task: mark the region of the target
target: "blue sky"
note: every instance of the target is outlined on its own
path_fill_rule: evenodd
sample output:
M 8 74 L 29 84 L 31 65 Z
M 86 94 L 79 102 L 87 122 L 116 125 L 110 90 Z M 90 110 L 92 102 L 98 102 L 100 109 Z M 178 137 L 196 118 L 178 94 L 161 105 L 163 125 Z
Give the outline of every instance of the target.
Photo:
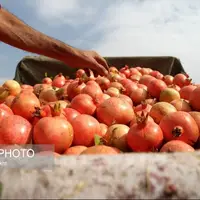
M 185 69 L 193 79 L 196 82 L 200 81 L 199 73 L 200 73 L 200 0 L 104 0 L 18 0 L 14 2 L 13 0 L 0 0 L 0 3 L 10 11 L 31 26 L 42 32 L 78 48 L 95 50 L 103 56 L 175 56 L 180 59 Z M 9 46 L 0 42 L 0 84 L 6 79 L 14 78 L 15 69 L 18 62 L 25 56 L 31 54 Z

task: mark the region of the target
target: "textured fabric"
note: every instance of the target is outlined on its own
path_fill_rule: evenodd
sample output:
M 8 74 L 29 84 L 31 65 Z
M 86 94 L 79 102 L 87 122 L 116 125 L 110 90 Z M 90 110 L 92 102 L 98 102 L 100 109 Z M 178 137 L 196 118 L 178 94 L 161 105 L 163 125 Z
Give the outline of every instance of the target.
M 53 77 L 59 73 L 63 73 L 63 75 L 73 78 L 75 77 L 75 72 L 77 69 L 67 66 L 63 63 L 54 59 L 51 59 L 47 57 L 41 56 L 29 56 L 23 58 L 18 64 L 16 70 L 14 80 L 15 80 L 23 84 L 33 85 L 41 82 L 44 77 L 46 71 L 48 74 L 48 76 Z M 166 75 L 167 74 L 174 75 L 178 73 L 186 73 L 179 59 L 172 57 L 105 57 L 110 67 L 111 65 L 118 67 L 116 68 L 121 68 L 126 64 L 130 66 L 135 66 L 148 67 L 157 70 Z

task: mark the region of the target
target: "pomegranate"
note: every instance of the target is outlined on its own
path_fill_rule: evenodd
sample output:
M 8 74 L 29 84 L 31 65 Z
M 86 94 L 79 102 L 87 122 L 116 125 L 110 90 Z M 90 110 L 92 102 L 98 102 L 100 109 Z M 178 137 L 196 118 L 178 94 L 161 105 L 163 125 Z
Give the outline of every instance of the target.
M 156 78 L 157 79 L 163 79 L 164 75 L 163 77 L 163 74 L 156 70 L 155 70 L 151 72 L 150 71 L 150 75 Z
M 93 146 L 88 148 L 81 153 L 81 155 L 86 154 L 112 154 L 110 155 L 115 154 L 119 154 L 120 152 L 120 150 L 114 147 L 104 146 L 106 145 L 96 145 L 98 146 Z
M 89 81 L 85 84 L 87 85 L 82 89 L 81 93 L 83 94 L 87 94 L 93 98 L 94 100 L 98 99 L 102 97 L 103 93 L 99 85 L 94 81 Z
M 168 85 L 172 85 L 173 83 L 173 81 L 174 77 L 170 75 L 165 75 L 163 78 L 164 82 Z
M 100 135 L 103 136 L 106 134 L 108 127 L 106 124 L 102 123 L 100 123 L 100 133 L 101 131 Z
M 73 145 L 82 145 L 88 147 L 94 145 L 94 137 L 95 135 L 99 135 L 101 134 L 99 122 L 93 117 L 89 115 L 84 114 L 80 114 L 82 115 L 79 115 L 73 120 L 71 124 L 72 124 L 74 131 L 74 136 Z
M 200 87 L 196 87 L 198 88 L 194 89 L 190 96 L 189 101 L 190 104 L 195 111 L 200 111 L 200 100 L 199 102 L 200 96 Z
M 150 99 L 146 99 L 144 102 L 147 104 L 151 105 L 151 106 L 155 104 L 157 101 L 155 97 L 154 99 L 148 98 Z
M 141 102 L 141 104 L 140 104 L 134 108 L 134 112 L 138 113 L 136 114 L 141 114 L 143 111 L 145 114 L 149 113 L 152 107 L 151 105 L 146 103 L 147 102 Z
M 180 111 L 176 111 L 178 112 L 174 112 L 167 114 L 169 115 L 164 116 L 159 124 L 163 132 L 165 140 L 168 141 L 175 140 L 179 140 L 183 141 L 192 146 L 196 143 L 199 137 L 199 130 L 197 124 L 190 114 L 186 112 Z
M 174 100 L 179 99 L 180 99 L 180 95 L 178 91 L 172 88 L 165 88 L 165 89 L 161 91 L 159 99 L 159 101 L 167 102 L 169 103 Z
M 0 104 L 0 123 L 2 120 L 3 119 L 8 116 L 13 115 L 13 111 L 9 108 L 11 107 L 9 107 L 5 104 Z
M 92 98 L 92 97 L 87 94 L 80 94 L 78 95 L 72 99 L 70 107 L 78 111 L 79 113 L 84 114 L 92 115 L 94 114 L 96 110 L 96 106 Z
M 19 83 L 17 81 L 13 80 L 8 80 L 4 82 L 2 86 L 3 88 L 9 92 L 9 95 L 13 95 L 14 96 L 18 95 L 21 91 L 21 87 Z
M 130 71 L 131 75 L 137 75 L 142 76 L 142 74 L 135 68 L 130 68 Z
M 135 83 L 131 81 L 132 82 L 128 82 L 123 85 L 125 89 L 123 93 L 129 96 L 130 96 L 130 95 L 133 89 L 134 90 L 136 88 L 138 88 L 137 83 Z
M 140 79 L 139 83 L 147 86 L 148 87 L 151 81 L 156 79 L 154 78 L 156 77 L 154 77 L 150 75 L 143 75 Z
M 47 84 L 51 85 L 52 83 L 52 79 L 49 77 L 45 77 L 42 81 L 43 84 Z
M 103 93 L 103 95 L 99 98 L 94 100 L 94 102 L 97 107 L 106 100 L 110 98 L 111 97 L 107 94 Z
M 129 78 L 131 74 L 131 72 L 128 66 L 126 64 L 125 67 L 124 67 L 119 70 L 121 73 L 125 74 L 126 77 Z
M 122 94 L 121 95 L 120 93 L 119 98 L 123 99 L 128 102 L 132 107 L 133 105 L 133 103 L 131 98 L 126 95 Z
M 113 87 L 118 89 L 120 92 L 124 92 L 125 90 L 125 89 L 121 83 L 117 82 L 111 82 L 109 86 L 110 87 L 112 87 L 113 89 Z
M 39 99 L 42 104 L 45 104 L 51 102 L 55 102 L 62 98 L 63 92 L 63 90 L 57 90 L 48 88 L 46 89 L 45 89 L 40 92 Z
M 168 88 L 172 88 L 178 91 L 179 92 L 181 88 L 177 85 L 171 84 L 173 85 L 168 85 Z
M 40 102 L 34 93 L 21 93 L 13 100 L 11 108 L 13 112 L 15 115 L 19 115 L 23 117 L 28 120 L 31 120 L 33 117 L 33 113 L 35 112 L 35 108 L 38 107 L 40 107 Z
M 139 104 L 147 98 L 148 94 L 147 90 L 146 90 L 142 88 L 134 88 L 136 89 L 132 89 L 130 96 L 133 102 L 133 104 L 137 104 L 135 105 Z
M 175 107 L 177 111 L 183 111 L 188 112 L 192 111 L 190 106 L 188 102 L 186 100 L 182 99 L 175 99 L 177 100 L 173 100 L 173 101 L 169 103 L 171 104 Z
M 154 120 L 157 124 L 159 124 L 163 117 L 169 114 L 170 113 L 175 112 L 177 111 L 175 107 L 169 103 L 165 102 L 159 102 L 155 104 L 154 104 L 151 109 L 149 113 L 149 114 Z
M 80 155 L 83 151 L 87 149 L 87 147 L 79 145 L 80 146 L 76 145 L 78 146 L 73 146 L 67 149 L 64 153 L 66 155 Z
M 190 85 L 191 81 L 192 80 L 188 78 L 190 77 L 186 74 L 178 73 L 180 74 L 175 75 L 173 80 L 173 84 L 177 85 L 181 88 L 187 85 Z
M 105 92 L 105 94 L 107 94 L 111 97 L 119 97 L 120 93 L 119 89 L 118 89 L 114 87 L 109 87 Z
M 200 132 L 200 112 L 194 111 L 190 111 L 189 113 L 195 121 L 197 124 Z M 200 139 L 200 138 L 199 137 L 199 139 Z
M 15 98 L 15 96 L 9 95 L 5 100 L 4 104 L 5 103 L 8 107 L 11 107 L 12 103 Z
M 75 80 L 73 81 L 68 85 L 67 89 L 67 93 L 69 100 L 72 100 L 76 95 L 80 94 L 84 87 L 86 86 L 85 83 L 84 83 L 79 80 Z
M 167 89 L 167 86 L 164 81 L 163 81 L 159 79 L 155 79 L 151 81 L 148 86 L 148 90 L 150 95 L 155 98 L 159 99 L 161 91 L 165 89 L 166 87 Z
M 15 144 L 22 145 L 30 143 L 31 139 L 31 137 L 32 125 L 27 120 L 20 116 L 11 114 L 11 115 L 5 117 L 1 119 L 0 134 L 0 144 L 7 145 L 13 145 Z
M 187 85 L 189 86 L 185 86 L 181 88 L 179 94 L 180 92 L 180 96 L 181 98 L 189 101 L 191 93 L 198 87 L 194 85 Z
M 132 119 L 130 123 L 130 127 L 135 124 L 135 123 L 140 122 L 144 119 L 145 115 L 145 113 L 144 112 L 140 112 L 140 114 L 135 113 L 135 115 L 133 119 Z M 150 121 L 154 122 L 153 118 L 148 115 L 147 120 Z
M 57 105 L 62 109 L 63 109 L 67 108 L 70 104 L 70 102 L 66 100 L 65 101 L 63 100 L 59 100 L 54 102 L 49 102 L 48 105 L 52 106 L 50 107 L 55 107 L 53 106 Z
M 118 148 L 119 149 L 122 151 L 128 151 L 128 145 L 127 147 L 126 137 L 129 130 L 129 127 L 125 125 L 121 124 L 117 124 L 110 126 L 107 131 L 106 135 L 103 137 L 106 142 L 106 145 Z
M 71 124 L 73 120 L 79 115 L 81 114 L 76 110 L 72 108 L 65 108 L 64 110 L 66 119 L 67 119 Z
M 131 126 L 129 131 L 127 135 L 127 142 L 129 146 L 133 151 L 140 152 L 145 152 L 156 151 L 159 149 L 163 142 L 163 133 L 161 129 L 158 124 L 149 120 L 148 119 L 148 115 L 147 115 L 145 116 L 144 116 L 143 120 L 139 121 Z
M 193 152 L 195 151 L 193 147 L 182 141 L 178 140 L 172 140 L 170 141 L 165 144 L 164 144 L 160 150 L 160 152 Z
M 37 84 L 35 85 L 34 85 L 33 89 L 33 93 L 37 96 L 39 96 L 41 92 L 45 89 L 52 89 L 52 86 L 48 84 Z
M 55 152 L 58 153 L 63 153 L 71 146 L 73 139 L 74 135 L 72 126 L 71 125 L 68 121 L 63 118 L 59 117 L 45 117 L 41 119 L 40 119 L 34 127 L 33 134 L 33 139 L 35 144 L 40 144 L 40 145 L 44 144 L 55 145 Z
M 64 76 L 63 76 L 61 72 L 60 74 L 56 75 L 53 80 L 52 82 L 52 86 L 59 88 L 60 88 L 65 85 L 66 80 Z
M 102 91 L 107 90 L 110 85 L 110 80 L 108 78 L 100 76 L 99 75 L 96 79 L 96 81 L 99 85 L 101 87 Z
M 136 75 L 131 75 L 130 77 L 130 81 L 131 80 L 134 82 L 139 82 L 142 76 L 140 75 L 134 74 Z
M 134 115 L 134 113 L 132 107 L 128 102 L 123 99 L 115 97 L 111 97 L 98 106 L 96 112 L 97 118 L 100 122 L 104 123 L 109 126 L 115 124 L 128 124 L 132 119 Z

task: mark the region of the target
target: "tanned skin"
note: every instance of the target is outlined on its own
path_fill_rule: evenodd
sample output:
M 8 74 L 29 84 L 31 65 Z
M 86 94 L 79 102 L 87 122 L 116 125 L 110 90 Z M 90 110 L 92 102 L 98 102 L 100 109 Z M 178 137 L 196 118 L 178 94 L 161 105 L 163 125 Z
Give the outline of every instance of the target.
M 0 6 L 0 41 L 1 41 L 7 44 L 25 51 L 42 55 L 59 60 L 63 62 L 71 67 L 82 68 L 89 68 L 95 70 L 102 75 L 106 75 L 108 72 L 108 66 L 104 58 L 103 58 L 94 51 L 86 51 L 75 48 L 68 45 L 60 41 L 50 37 L 34 29 L 26 24 L 8 11 Z

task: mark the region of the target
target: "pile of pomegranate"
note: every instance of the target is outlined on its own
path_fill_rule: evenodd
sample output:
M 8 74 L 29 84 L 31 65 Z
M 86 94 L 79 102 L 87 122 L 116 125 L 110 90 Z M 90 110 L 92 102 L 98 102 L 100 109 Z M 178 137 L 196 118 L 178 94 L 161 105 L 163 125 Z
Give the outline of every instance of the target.
M 21 85 L 17 82 L 13 80 L 7 80 L 0 88 L 0 144 L 6 145 L 43 144 L 53 144 L 55 151 L 53 152 L 55 156 L 65 155 L 100 154 L 116 154 L 130 152 L 192 152 L 199 149 L 200 115 L 200 85 L 194 84 L 187 74 L 178 74 L 174 76 L 168 75 L 164 75 L 158 71 L 149 68 L 133 67 L 126 66 L 119 70 L 113 66 L 109 68 L 109 72 L 107 76 L 96 75 L 90 70 L 80 69 L 76 71 L 76 79 L 71 79 L 60 73 L 53 78 L 45 77 L 42 82 L 33 86 L 25 84 Z M 42 153 L 46 153 L 45 149 Z

